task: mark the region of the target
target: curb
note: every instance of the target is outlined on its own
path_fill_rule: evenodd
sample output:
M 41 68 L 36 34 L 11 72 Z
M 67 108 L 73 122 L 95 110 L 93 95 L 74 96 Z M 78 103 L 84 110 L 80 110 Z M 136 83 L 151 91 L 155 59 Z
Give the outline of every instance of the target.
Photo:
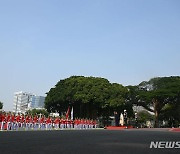
M 173 128 L 169 129 L 169 131 L 174 132 L 180 132 L 180 128 Z

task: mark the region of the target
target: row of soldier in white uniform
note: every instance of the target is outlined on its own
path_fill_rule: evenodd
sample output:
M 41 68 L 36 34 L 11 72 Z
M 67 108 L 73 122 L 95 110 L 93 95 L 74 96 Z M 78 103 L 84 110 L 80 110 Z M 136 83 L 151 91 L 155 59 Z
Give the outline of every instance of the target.
M 38 114 L 34 115 L 36 116 L 19 114 L 17 115 L 9 113 L 8 114 L 4 113 L 0 113 L 0 130 L 48 130 L 57 129 L 55 130 L 64 129 L 90 129 L 97 128 L 97 125 L 96 120 L 84 119 L 78 119 L 72 120 L 67 118 L 53 117 L 48 116 L 47 118 L 43 115 L 36 115 Z

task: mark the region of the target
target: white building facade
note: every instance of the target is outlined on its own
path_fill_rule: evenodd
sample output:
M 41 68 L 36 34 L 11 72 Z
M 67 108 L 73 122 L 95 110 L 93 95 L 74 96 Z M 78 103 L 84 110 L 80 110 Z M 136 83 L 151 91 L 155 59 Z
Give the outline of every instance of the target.
M 44 108 L 44 105 L 45 97 L 41 96 L 38 96 L 34 94 L 20 91 L 21 92 L 15 92 L 14 95 L 13 110 L 13 112 L 17 114 L 18 113 L 23 113 L 23 114 L 28 110 L 30 110 L 36 108 Z

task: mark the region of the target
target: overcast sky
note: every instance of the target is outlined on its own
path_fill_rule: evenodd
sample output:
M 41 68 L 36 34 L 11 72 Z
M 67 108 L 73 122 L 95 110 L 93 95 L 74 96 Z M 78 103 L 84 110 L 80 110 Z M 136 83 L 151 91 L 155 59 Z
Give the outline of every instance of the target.
M 140 83 L 141 81 L 148 80 L 153 77 L 162 76 L 180 75 L 180 0 L 0 0 L 0 72 L 0 99 L 4 104 L 4 110 L 12 110 L 13 106 L 13 92 L 20 91 L 30 92 L 43 96 L 61 79 L 67 78 L 73 75 L 93 76 L 106 78 L 111 82 L 116 82 L 125 85 L 135 85 Z

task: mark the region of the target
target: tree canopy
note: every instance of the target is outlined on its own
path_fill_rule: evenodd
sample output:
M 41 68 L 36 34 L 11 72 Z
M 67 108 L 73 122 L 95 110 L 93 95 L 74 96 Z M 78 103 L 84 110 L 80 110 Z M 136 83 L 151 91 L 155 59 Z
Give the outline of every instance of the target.
M 74 112 L 74 117 L 85 118 L 108 117 L 113 114 L 114 111 L 119 111 L 117 112 L 122 113 L 125 108 L 128 112 L 128 116 L 133 117 L 132 103 L 141 106 L 142 106 L 149 111 L 154 112 L 155 116 L 155 127 L 159 127 L 159 120 L 165 120 L 173 122 L 173 121 L 180 122 L 180 76 L 162 77 L 153 78 L 148 81 L 143 81 L 138 85 L 134 86 L 130 86 L 124 87 L 123 85 L 115 83 L 110 83 L 107 79 L 95 77 L 73 76 L 72 77 L 59 81 L 56 85 L 47 92 L 47 96 L 45 100 L 45 107 L 48 112 L 56 112 L 62 113 L 66 112 L 69 106 L 73 106 Z
M 50 89 L 45 100 L 45 108 L 50 112 L 55 112 L 53 111 L 61 112 L 61 113 L 66 111 L 68 107 L 69 106 L 73 106 L 74 110 L 75 117 L 94 118 L 104 115 L 112 115 L 113 111 L 116 110 L 120 111 L 121 110 L 126 106 L 126 97 L 128 93 L 128 91 L 126 87 L 124 87 L 120 84 L 114 83 L 110 83 L 107 79 L 95 77 L 73 76 L 72 77 L 62 80 L 59 81 L 55 86 L 55 87 Z
M 158 127 L 159 125 L 159 117 L 161 113 L 166 110 L 167 112 L 167 107 L 168 105 L 172 107 L 173 106 L 179 106 L 180 104 L 180 77 L 172 76 L 174 77 L 163 77 L 153 78 L 148 81 L 141 82 L 137 87 L 138 88 L 136 100 L 137 102 L 137 104 L 141 105 L 146 109 L 152 112 L 154 112 L 155 116 L 155 127 Z

